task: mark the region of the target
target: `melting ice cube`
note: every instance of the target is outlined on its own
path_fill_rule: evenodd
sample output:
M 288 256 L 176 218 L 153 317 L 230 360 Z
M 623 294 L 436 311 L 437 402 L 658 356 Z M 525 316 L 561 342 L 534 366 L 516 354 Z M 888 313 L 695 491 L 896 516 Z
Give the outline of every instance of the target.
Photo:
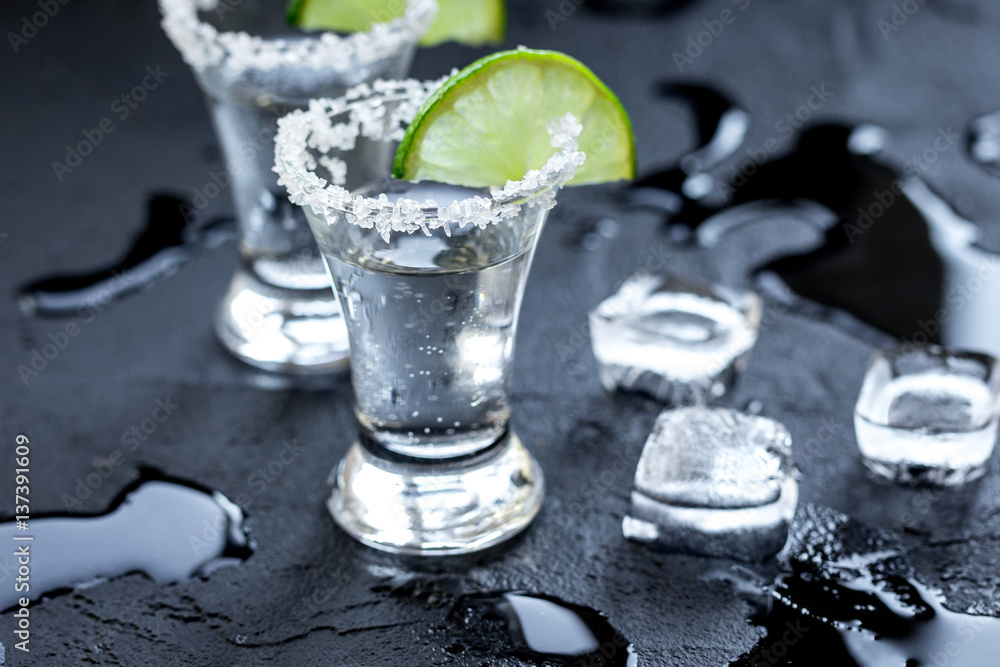
M 676 404 L 704 403 L 723 394 L 745 367 L 757 336 L 762 310 L 761 300 L 753 293 L 698 282 L 672 274 L 640 273 L 627 280 L 618 292 L 604 301 L 590 313 L 591 339 L 602 383 L 610 391 L 621 389 L 645 392 L 660 400 Z
M 752 561 L 762 559 L 779 551 L 786 542 L 788 527 L 797 506 L 798 488 L 791 456 L 791 439 L 786 427 L 773 420 L 721 408 L 688 407 L 664 411 L 660 414 L 642 452 L 636 473 L 630 513 L 622 522 L 625 537 L 669 550 Z
M 973 120 L 970 126 L 970 137 L 969 148 L 972 158 L 979 163 L 995 167 L 1000 167 L 1000 110 L 980 116 Z
M 923 347 L 900 347 L 882 350 L 872 356 L 855 409 L 855 428 L 862 462 L 877 475 L 904 484 L 956 485 L 983 475 L 997 439 L 1000 395 L 1000 362 L 986 354 L 948 350 L 934 345 Z

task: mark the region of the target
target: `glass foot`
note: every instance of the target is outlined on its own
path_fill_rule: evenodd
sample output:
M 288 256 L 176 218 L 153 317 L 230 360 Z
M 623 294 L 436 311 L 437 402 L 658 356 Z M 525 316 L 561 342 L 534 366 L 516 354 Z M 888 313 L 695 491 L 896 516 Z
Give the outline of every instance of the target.
M 216 336 L 232 354 L 246 363 L 264 370 L 298 374 L 330 372 L 346 368 L 349 363 L 349 341 L 337 299 L 331 289 L 301 290 L 279 288 L 262 282 L 242 268 L 234 276 L 217 314 L 215 324 Z
M 879 480 L 887 480 L 904 486 L 925 487 L 946 487 L 962 485 L 979 479 L 986 472 L 988 461 L 978 465 L 970 465 L 963 467 L 955 467 L 944 465 L 929 465 L 897 460 L 885 460 L 868 457 L 862 452 L 861 460 L 865 467 Z
M 408 459 L 404 462 L 381 458 L 356 441 L 336 470 L 327 506 L 337 523 L 354 538 L 371 547 L 389 552 L 412 555 L 453 555 L 475 552 L 498 544 L 514 536 L 528 526 L 540 509 L 544 493 L 544 480 L 541 468 L 515 435 L 511 433 L 487 452 L 471 459 L 436 462 Z

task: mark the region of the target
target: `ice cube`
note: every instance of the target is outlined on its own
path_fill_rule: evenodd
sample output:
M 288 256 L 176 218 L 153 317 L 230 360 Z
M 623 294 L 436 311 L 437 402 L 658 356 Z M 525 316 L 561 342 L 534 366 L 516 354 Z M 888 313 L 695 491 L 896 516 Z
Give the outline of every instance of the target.
M 604 301 L 590 313 L 591 338 L 602 384 L 610 391 L 620 389 L 644 392 L 672 404 L 704 403 L 723 395 L 746 365 L 757 336 L 762 310 L 761 300 L 753 293 L 702 283 L 673 274 L 652 274 L 643 271 L 627 280 L 618 292 Z
M 905 484 L 957 485 L 983 475 L 997 439 L 1000 395 L 1000 362 L 989 355 L 951 350 L 931 345 L 923 347 L 899 347 L 880 350 L 871 359 L 855 409 L 855 428 L 862 461 L 877 476 Z
M 798 498 L 798 487 L 792 462 L 790 433 L 777 421 L 721 408 L 685 407 L 661 412 L 644 446 L 636 472 L 630 512 L 622 522 L 625 537 L 668 550 L 751 561 L 760 560 L 778 552 L 784 544 Z
M 978 117 L 971 122 L 970 129 L 970 137 L 969 148 L 972 158 L 979 163 L 996 167 L 1000 167 L 1000 111 L 994 111 Z

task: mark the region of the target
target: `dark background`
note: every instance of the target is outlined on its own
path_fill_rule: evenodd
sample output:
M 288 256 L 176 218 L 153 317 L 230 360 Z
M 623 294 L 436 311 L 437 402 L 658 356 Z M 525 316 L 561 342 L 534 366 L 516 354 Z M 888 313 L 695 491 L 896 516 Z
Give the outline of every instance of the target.
M 93 319 L 27 319 L 16 308 L 14 288 L 45 273 L 85 271 L 115 261 L 142 227 L 146 196 L 165 189 L 190 198 L 221 165 L 218 147 L 194 78 L 161 30 L 155 2 L 71 0 L 15 53 L 6 35 L 0 50 L 0 188 L 5 213 L 0 221 L 0 454 L 0 514 L 13 512 L 14 435 L 32 437 L 32 512 L 64 510 L 63 496 L 119 445 L 122 433 L 149 416 L 160 398 L 182 406 L 77 509 L 100 512 L 145 463 L 236 497 L 247 493 L 258 551 L 244 563 L 183 584 L 159 586 L 138 573 L 45 601 L 32 608 L 32 654 L 14 651 L 11 615 L 0 616 L 0 638 L 10 665 L 259 665 L 504 664 L 474 651 L 454 652 L 448 601 L 459 592 L 524 588 L 600 609 L 634 644 L 643 665 L 722 665 L 749 649 L 760 635 L 727 584 L 706 579 L 726 562 L 653 553 L 620 537 L 632 472 L 611 473 L 616 456 L 635 461 L 659 407 L 639 397 L 609 395 L 600 388 L 586 332 L 586 312 L 648 261 L 704 278 L 741 282 L 741 268 L 785 249 L 816 243 L 816 234 L 786 222 L 744 233 L 712 252 L 672 245 L 657 213 L 623 208 L 618 185 L 564 191 L 541 241 L 522 310 L 514 386 L 514 426 L 547 471 L 547 502 L 533 527 L 506 549 L 468 560 L 409 563 L 362 548 L 336 529 L 323 507 L 327 473 L 352 441 L 351 390 L 346 375 L 298 386 L 251 371 L 228 357 L 213 338 L 209 321 L 239 258 L 232 244 L 202 252 L 174 276 L 107 308 Z M 511 1 L 508 47 L 554 48 L 576 56 L 617 92 L 634 121 L 640 175 L 670 164 L 696 144 L 694 118 L 682 104 L 659 97 L 655 85 L 664 80 L 709 83 L 739 101 L 754 120 L 743 149 L 717 171 L 724 176 L 772 137 L 787 151 L 794 141 L 777 123 L 805 103 L 815 85 L 833 93 L 808 121 L 876 122 L 892 132 L 883 159 L 898 166 L 930 146 L 941 128 L 963 135 L 921 175 L 982 230 L 982 246 L 1000 251 L 998 179 L 968 159 L 965 133 L 972 117 L 1000 108 L 1000 6 L 990 0 L 908 3 L 916 10 L 894 31 L 878 26 L 892 17 L 892 2 L 695 1 L 662 13 L 654 2 Z M 982 481 L 958 493 L 900 490 L 869 482 L 857 458 L 851 413 L 873 342 L 769 302 L 761 338 L 740 384 L 722 403 L 740 408 L 753 398 L 791 430 L 802 479 L 802 501 L 824 504 L 890 530 L 907 540 L 918 576 L 943 590 L 954 608 L 1000 613 L 996 560 L 1000 554 L 1000 475 L 995 464 Z M 412 72 L 415 77 L 438 77 L 486 52 L 451 45 L 418 52 Z M 107 116 L 116 127 L 79 166 L 58 180 L 51 165 Z M 82 331 L 25 385 L 16 369 L 73 320 Z M 681 72 L 671 57 L 727 8 L 737 17 Z M 169 74 L 125 120 L 114 114 L 112 102 L 141 82 L 149 65 Z M 290 438 L 305 452 L 261 491 L 249 476 L 274 460 Z M 3 32 L 19 31 L 38 4 L 19 0 L 0 7 Z M 601 215 L 618 220 L 617 237 L 582 237 Z M 232 211 L 227 192 L 212 202 L 213 215 Z

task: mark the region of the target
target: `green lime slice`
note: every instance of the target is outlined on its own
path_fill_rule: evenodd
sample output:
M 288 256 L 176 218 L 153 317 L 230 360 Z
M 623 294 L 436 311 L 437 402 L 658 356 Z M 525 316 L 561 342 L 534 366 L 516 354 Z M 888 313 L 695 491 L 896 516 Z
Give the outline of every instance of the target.
M 331 30 L 343 32 L 358 32 L 367 31 L 373 23 L 390 21 L 403 15 L 404 4 L 387 0 L 290 0 L 286 8 L 286 22 L 290 25 L 299 27 L 305 30 Z
M 423 46 L 432 46 L 449 40 L 472 46 L 501 42 L 505 36 L 506 26 L 506 11 L 505 0 L 438 0 L 438 10 L 434 20 L 428 31 L 418 42 Z M 355 32 L 366 31 L 375 23 L 384 23 L 403 16 L 406 3 L 402 0 L 290 0 L 286 9 L 286 20 L 289 24 L 307 30 L 331 30 L 343 32 Z
M 505 0 L 438 0 L 438 12 L 429 30 L 419 41 L 420 46 L 433 46 L 450 40 L 471 46 L 481 46 L 488 43 L 497 44 L 501 43 L 505 37 L 507 20 Z
M 470 187 L 496 187 L 522 178 L 527 171 L 540 168 L 555 152 L 547 128 L 550 121 L 570 113 L 584 126 L 578 142 L 587 159 L 568 184 L 577 185 L 632 179 L 635 175 L 634 138 L 630 121 L 618 98 L 584 65 L 563 53 L 522 49 L 497 53 L 478 60 L 450 78 L 423 106 L 408 128 L 397 151 L 393 176 L 410 181 L 426 180 Z

